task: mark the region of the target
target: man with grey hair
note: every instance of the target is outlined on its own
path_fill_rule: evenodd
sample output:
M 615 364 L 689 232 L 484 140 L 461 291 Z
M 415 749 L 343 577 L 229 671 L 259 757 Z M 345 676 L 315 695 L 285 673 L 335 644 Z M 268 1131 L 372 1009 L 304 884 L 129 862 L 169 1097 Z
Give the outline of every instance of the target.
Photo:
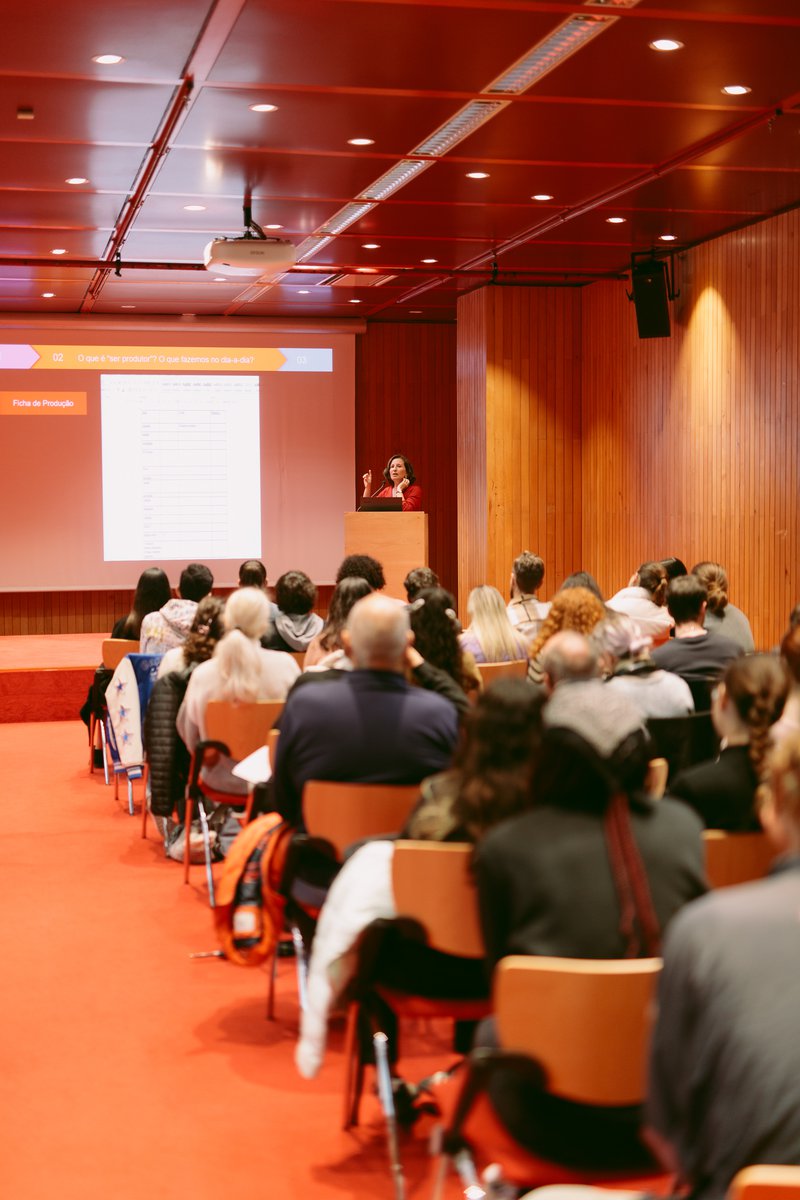
M 542 652 L 542 665 L 544 676 L 545 687 L 550 693 L 562 682 L 584 681 L 596 678 L 598 674 L 598 652 L 586 637 L 575 631 L 565 630 L 555 634 L 545 643 Z
M 544 562 L 541 557 L 529 551 L 524 551 L 513 561 L 510 583 L 511 600 L 507 608 L 509 619 L 522 635 L 531 640 L 537 635 L 542 622 L 549 612 L 550 604 L 541 602 L 537 599 L 536 594 L 543 580 L 545 569 Z
M 453 704 L 441 696 L 409 684 L 404 676 L 412 654 L 413 637 L 406 607 L 387 597 L 374 593 L 358 601 L 350 612 L 342 641 L 355 669 L 338 673 L 338 678 L 306 682 L 289 695 L 281 720 L 273 782 L 272 806 L 290 823 L 302 826 L 302 792 L 305 782 L 313 779 L 360 783 L 414 784 L 449 765 L 457 737 L 458 714 Z

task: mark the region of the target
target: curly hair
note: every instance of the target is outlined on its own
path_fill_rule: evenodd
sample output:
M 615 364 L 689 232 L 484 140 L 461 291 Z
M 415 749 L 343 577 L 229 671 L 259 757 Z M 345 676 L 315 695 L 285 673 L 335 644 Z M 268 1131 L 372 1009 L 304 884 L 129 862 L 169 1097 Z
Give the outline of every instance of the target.
M 767 755 L 770 746 L 769 727 L 781 716 L 790 686 L 789 669 L 784 661 L 770 654 L 752 654 L 737 659 L 728 666 L 722 679 L 727 693 L 749 732 L 749 757 L 757 779 L 764 781 Z
M 770 757 L 766 777 L 766 787 L 780 798 L 782 808 L 788 820 L 795 826 L 800 827 L 800 737 L 794 737 L 783 740 Z M 760 790 L 759 801 L 764 800 L 764 791 Z
M 225 632 L 222 616 L 226 603 L 219 597 L 208 595 L 199 602 L 190 631 L 184 643 L 184 659 L 187 664 L 204 662 L 211 657 L 217 643 Z
M 530 657 L 534 658 L 552 635 L 562 630 L 573 630 L 588 636 L 596 626 L 606 616 L 604 605 L 592 592 L 585 588 L 575 587 L 557 593 L 552 602 L 550 609 L 530 650 Z
M 415 640 L 414 645 L 423 658 L 432 665 L 445 671 L 463 688 L 465 684 L 462 651 L 458 636 L 460 630 L 455 611 L 455 599 L 448 591 L 439 587 L 426 587 L 418 593 L 410 610 L 410 621 Z

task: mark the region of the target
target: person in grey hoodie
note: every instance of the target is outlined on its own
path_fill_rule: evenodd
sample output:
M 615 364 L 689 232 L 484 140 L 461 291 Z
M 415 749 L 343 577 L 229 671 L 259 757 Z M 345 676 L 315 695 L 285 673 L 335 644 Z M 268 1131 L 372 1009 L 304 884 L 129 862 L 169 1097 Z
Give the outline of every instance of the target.
M 303 653 L 323 627 L 322 617 L 312 611 L 317 598 L 317 589 L 309 577 L 301 571 L 293 570 L 281 575 L 275 585 L 275 596 L 277 607 L 272 627 L 261 639 L 261 644 L 264 648 L 298 653 Z
M 185 641 L 191 628 L 198 602 L 213 589 L 213 575 L 208 567 L 199 563 L 190 563 L 181 573 L 179 584 L 179 597 L 171 599 L 159 610 L 146 616 L 142 622 L 140 633 L 140 652 L 150 654 L 162 654 Z

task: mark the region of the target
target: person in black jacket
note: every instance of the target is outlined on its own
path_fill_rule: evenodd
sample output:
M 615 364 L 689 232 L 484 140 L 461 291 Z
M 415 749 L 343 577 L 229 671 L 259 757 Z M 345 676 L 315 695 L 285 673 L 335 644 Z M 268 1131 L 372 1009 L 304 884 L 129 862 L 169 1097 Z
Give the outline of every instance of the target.
M 790 680 L 786 664 L 779 658 L 766 654 L 757 654 L 735 660 L 726 671 L 712 698 L 712 720 L 721 740 L 721 751 L 717 761 L 696 765 L 681 772 L 669 787 L 671 795 L 685 801 L 699 814 L 708 828 L 736 831 L 756 831 L 759 827 L 755 804 L 757 790 L 763 779 L 770 740 L 770 728 L 780 717 L 789 692 Z

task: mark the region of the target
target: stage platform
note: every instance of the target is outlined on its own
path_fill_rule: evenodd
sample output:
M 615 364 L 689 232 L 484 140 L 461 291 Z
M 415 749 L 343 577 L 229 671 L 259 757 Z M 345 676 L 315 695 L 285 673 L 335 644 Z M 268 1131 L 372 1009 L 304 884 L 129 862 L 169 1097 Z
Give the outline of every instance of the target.
M 0 637 L 0 723 L 17 722 L 75 720 L 84 702 L 96 668 L 101 659 L 103 635 L 92 633 Z

